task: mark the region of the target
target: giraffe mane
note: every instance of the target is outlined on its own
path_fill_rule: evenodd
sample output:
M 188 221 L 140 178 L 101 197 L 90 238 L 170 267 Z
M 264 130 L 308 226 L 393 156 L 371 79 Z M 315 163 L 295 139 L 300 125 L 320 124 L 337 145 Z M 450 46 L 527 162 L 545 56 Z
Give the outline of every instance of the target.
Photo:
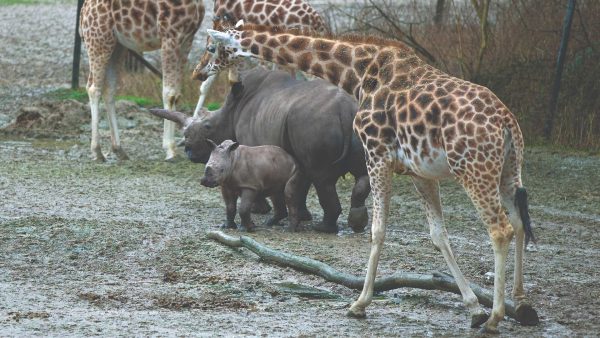
M 285 26 L 273 26 L 254 24 L 244 24 L 241 31 L 251 30 L 260 33 L 264 32 L 272 34 L 287 34 L 295 36 L 299 36 L 325 39 L 351 43 L 354 44 L 369 44 L 384 47 L 393 47 L 414 53 L 413 49 L 402 42 L 397 40 L 387 39 L 379 36 L 356 34 L 342 34 L 338 35 L 327 33 L 317 33 L 304 27 L 293 28 L 289 28 Z

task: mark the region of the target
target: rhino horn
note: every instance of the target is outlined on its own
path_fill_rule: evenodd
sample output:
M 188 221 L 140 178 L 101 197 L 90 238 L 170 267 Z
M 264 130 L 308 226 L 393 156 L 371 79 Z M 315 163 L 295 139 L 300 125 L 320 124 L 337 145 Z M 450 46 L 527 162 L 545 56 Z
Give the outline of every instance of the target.
M 164 109 L 149 109 L 150 113 L 159 117 L 178 123 L 184 127 L 184 128 L 188 126 L 193 120 L 193 118 L 189 116 L 184 113 L 176 111 L 171 111 Z

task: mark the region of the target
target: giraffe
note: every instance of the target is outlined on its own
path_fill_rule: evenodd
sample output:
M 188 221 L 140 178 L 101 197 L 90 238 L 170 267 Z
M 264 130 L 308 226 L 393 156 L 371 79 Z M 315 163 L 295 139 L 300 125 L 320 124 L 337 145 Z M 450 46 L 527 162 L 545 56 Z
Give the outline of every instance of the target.
M 214 8 L 213 29 L 221 31 L 234 26 L 240 20 L 250 23 L 272 26 L 282 25 L 290 28 L 294 27 L 310 29 L 315 32 L 324 33 L 329 31 L 321 16 L 304 0 L 215 0 Z M 215 46 L 211 46 L 210 38 L 207 38 L 207 51 L 202 55 L 197 70 L 192 77 L 203 81 L 200 90 L 200 96 L 194 114 L 194 118 L 198 116 L 204 104 L 207 94 L 216 78 L 216 74 L 207 78 L 203 78 L 197 75 L 202 67 L 210 62 L 215 50 Z M 239 73 L 237 67 L 231 67 L 228 74 L 229 82 L 234 83 L 239 81 Z
M 533 238 L 527 204 L 527 193 L 520 178 L 524 144 L 520 128 L 515 117 L 503 103 L 487 88 L 449 75 L 425 63 L 413 51 L 401 42 L 357 35 L 337 37 L 312 35 L 308 32 L 287 31 L 283 28 L 252 25 L 244 25 L 242 21 L 235 28 L 222 32 L 209 30 L 209 34 L 216 42 L 229 47 L 228 64 L 242 57 L 255 57 L 275 62 L 281 65 L 293 65 L 299 69 L 325 79 L 342 88 L 357 99 L 359 108 L 353 126 L 364 147 L 373 198 L 371 248 L 363 290 L 348 312 L 351 317 L 366 317 L 365 309 L 371 302 L 376 271 L 385 237 L 393 173 L 409 175 L 423 202 L 432 241 L 442 254 L 461 292 L 464 304 L 471 314 L 471 328 L 483 325 L 482 332 L 498 332 L 497 328 L 505 313 L 505 270 L 509 244 L 515 238 L 515 264 L 512 296 L 516 303 L 517 316 L 523 325 L 536 325 L 539 320 L 536 312 L 527 301 L 523 286 L 523 258 L 525 241 Z M 494 254 L 495 268 L 493 308 L 490 315 L 485 313 L 457 264 L 451 249 L 443 218 L 439 190 L 439 180 L 452 177 L 463 186 L 487 228 Z M 212 73 L 224 65 L 211 65 L 205 69 Z
M 121 146 L 116 118 L 114 99 L 124 51 L 128 48 L 137 51 L 161 50 L 163 77 L 163 85 L 162 96 L 165 109 L 175 109 L 175 105 L 181 96 L 181 84 L 184 66 L 195 34 L 203 19 L 205 10 L 202 0 L 86 0 L 81 11 L 80 31 L 87 48 L 90 65 L 90 72 L 86 88 L 89 96 L 92 119 L 91 125 L 92 129 L 91 148 L 92 154 L 96 161 L 103 162 L 105 158 L 101 150 L 98 131 L 100 98 L 103 97 L 111 134 L 112 149 L 119 159 L 124 160 L 129 158 Z M 166 159 L 171 160 L 176 156 L 174 136 L 175 122 L 165 120 L 162 145 L 166 153 Z

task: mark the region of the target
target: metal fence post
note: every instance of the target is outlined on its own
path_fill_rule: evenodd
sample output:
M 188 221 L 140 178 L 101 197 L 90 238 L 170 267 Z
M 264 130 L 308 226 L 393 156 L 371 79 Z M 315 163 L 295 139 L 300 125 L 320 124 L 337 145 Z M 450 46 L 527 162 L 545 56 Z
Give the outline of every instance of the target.
M 80 65 L 81 43 L 81 38 L 79 34 L 79 24 L 81 11 L 84 1 L 85 0 L 78 0 L 77 7 L 76 21 L 75 32 L 75 37 L 73 57 L 71 88 L 75 90 L 79 88 L 79 75 Z
M 563 68 L 566 51 L 569 39 L 572 20 L 576 3 L 576 0 L 569 0 L 563 24 L 562 36 L 559 49 L 555 76 L 553 85 L 551 89 L 550 96 L 549 110 L 544 129 L 544 137 L 549 141 L 552 135 L 554 121 L 556 113 Z

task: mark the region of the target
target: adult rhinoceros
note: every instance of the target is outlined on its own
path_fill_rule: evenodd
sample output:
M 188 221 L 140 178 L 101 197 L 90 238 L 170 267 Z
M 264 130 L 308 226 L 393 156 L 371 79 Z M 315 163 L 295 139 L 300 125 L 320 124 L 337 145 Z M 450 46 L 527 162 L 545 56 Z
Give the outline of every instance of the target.
M 258 67 L 243 74 L 243 80 L 235 84 L 221 109 L 211 112 L 204 111 L 195 119 L 183 113 L 160 110 L 151 110 L 156 115 L 180 123 L 184 129 L 186 154 L 192 162 L 207 163 L 211 150 L 207 138 L 217 143 L 230 139 L 248 146 L 275 145 L 284 149 L 296 159 L 303 177 L 302 191 L 297 192 L 303 199 L 299 214 L 308 213 L 305 205 L 310 183 L 314 185 L 324 213 L 322 222 L 312 228 L 318 231 L 333 233 L 338 232 L 337 219 L 342 212 L 335 185 L 339 177 L 349 172 L 356 178 L 352 193 L 348 224 L 355 231 L 363 231 L 368 221 L 367 210 L 364 203 L 370 189 L 362 145 L 352 131 L 352 124 L 357 108 L 354 99 L 338 88 L 320 79 L 309 81 L 296 80 L 287 73 L 280 71 L 271 71 Z

